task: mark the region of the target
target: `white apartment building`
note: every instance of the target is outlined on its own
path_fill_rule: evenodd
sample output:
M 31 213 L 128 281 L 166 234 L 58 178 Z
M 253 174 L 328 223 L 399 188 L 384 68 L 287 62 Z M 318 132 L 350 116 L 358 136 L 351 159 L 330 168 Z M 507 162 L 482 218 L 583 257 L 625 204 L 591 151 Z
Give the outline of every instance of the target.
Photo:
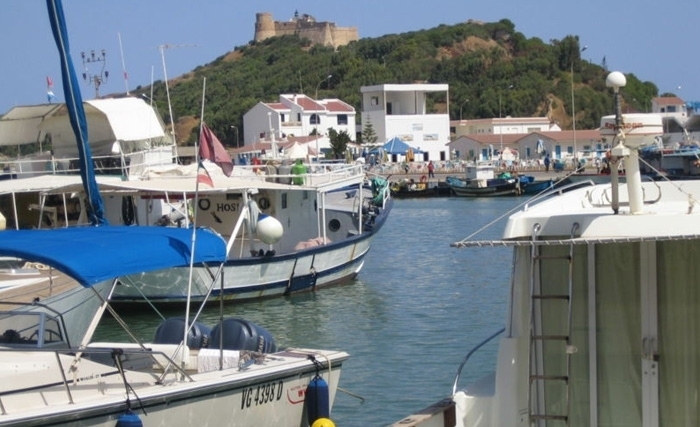
M 546 117 L 512 117 L 509 116 L 502 118 L 474 119 L 470 120 L 455 120 L 451 122 L 451 131 L 455 138 L 465 135 L 513 134 L 526 134 L 534 132 L 542 132 L 561 131 L 561 128 Z
M 449 104 L 448 84 L 382 84 L 384 85 L 367 86 L 361 87 L 362 99 L 362 109 L 361 118 L 363 129 L 370 121 L 377 138 L 377 143 L 384 143 L 389 140 L 396 137 L 415 149 L 423 152 L 421 160 L 416 155 L 416 161 L 442 161 L 450 159 L 450 153 L 446 145 L 450 140 L 450 125 L 448 112 L 442 113 L 428 113 L 427 99 L 433 93 L 440 103 Z
M 313 134 L 327 135 L 330 127 L 340 133 L 344 131 L 355 141 L 356 117 L 355 109 L 350 105 L 338 99 L 331 99 L 315 100 L 303 94 L 284 94 L 279 97 L 279 102 L 269 103 L 260 102 L 243 115 L 243 146 L 269 140 L 273 135 L 277 142 L 288 137 L 301 137 Z M 322 151 L 331 149 L 327 138 L 321 138 L 323 145 L 318 148 Z

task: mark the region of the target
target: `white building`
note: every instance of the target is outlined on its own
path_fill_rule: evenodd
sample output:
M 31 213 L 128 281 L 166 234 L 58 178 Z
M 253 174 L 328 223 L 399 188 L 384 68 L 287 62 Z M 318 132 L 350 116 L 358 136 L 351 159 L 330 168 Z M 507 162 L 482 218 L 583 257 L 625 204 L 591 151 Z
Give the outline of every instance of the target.
M 260 102 L 243 115 L 243 141 L 244 145 L 252 144 L 271 139 L 272 135 L 277 141 L 290 137 L 301 137 L 313 134 L 328 135 L 328 129 L 332 128 L 339 133 L 346 131 L 353 142 L 356 138 L 355 131 L 356 126 L 355 109 L 350 105 L 338 99 L 315 100 L 303 94 L 284 94 L 279 96 L 279 102 L 271 103 Z M 320 138 L 324 145 L 319 147 L 322 151 L 331 149 L 327 138 Z
M 463 135 L 448 144 L 449 148 L 459 159 L 469 161 L 496 160 L 500 159 L 503 152 L 510 150 L 517 152 L 519 160 L 542 159 L 548 154 L 551 159 L 566 160 L 572 160 L 576 158 L 585 158 L 589 159 L 603 156 L 605 152 L 611 148 L 611 141 L 606 141 L 601 137 L 599 129 L 592 130 L 531 132 L 527 133 L 479 134 L 469 134 Z
M 438 104 L 449 104 L 448 84 L 383 84 L 385 85 L 367 86 L 361 88 L 362 98 L 362 122 L 363 128 L 370 122 L 377 137 L 377 143 L 383 143 L 393 138 L 397 137 L 415 149 L 423 151 L 423 158 L 418 160 L 426 161 L 430 160 L 437 161 L 450 160 L 450 154 L 446 144 L 450 141 L 449 116 L 448 112 L 433 113 L 428 111 L 428 98 Z
M 525 134 L 535 132 L 561 131 L 561 128 L 546 117 L 508 117 L 501 118 L 475 119 L 469 120 L 455 120 L 450 123 L 452 134 L 456 137 L 464 135 L 470 135 L 481 134 L 485 135 L 492 134 Z

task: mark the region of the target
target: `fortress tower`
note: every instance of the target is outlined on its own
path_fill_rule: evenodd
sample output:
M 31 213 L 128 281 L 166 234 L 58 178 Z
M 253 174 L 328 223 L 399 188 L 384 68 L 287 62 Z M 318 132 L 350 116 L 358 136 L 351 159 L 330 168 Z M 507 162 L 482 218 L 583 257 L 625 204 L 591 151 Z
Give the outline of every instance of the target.
M 271 13 L 257 13 L 255 27 L 254 41 L 258 42 L 274 36 L 293 35 L 308 39 L 315 44 L 320 44 L 328 46 L 338 47 L 359 39 L 358 33 L 356 27 L 336 27 L 335 23 L 329 22 L 317 22 L 313 16 L 306 14 L 300 15 L 296 11 L 294 16 L 289 22 L 274 21 Z

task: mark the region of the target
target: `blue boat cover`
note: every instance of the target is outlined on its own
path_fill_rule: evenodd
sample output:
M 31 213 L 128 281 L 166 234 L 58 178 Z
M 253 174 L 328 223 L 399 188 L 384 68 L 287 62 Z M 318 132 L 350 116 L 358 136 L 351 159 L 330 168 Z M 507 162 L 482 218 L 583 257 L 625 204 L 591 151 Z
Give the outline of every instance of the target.
M 35 230 L 10 230 L 0 231 L 0 256 L 11 256 L 48 265 L 70 276 L 86 287 L 121 276 L 129 275 L 175 267 L 189 266 L 193 235 L 192 229 L 181 228 L 142 226 L 101 226 Z M 220 235 L 208 228 L 198 228 L 194 237 L 195 253 L 193 264 L 225 262 L 226 257 L 226 242 Z

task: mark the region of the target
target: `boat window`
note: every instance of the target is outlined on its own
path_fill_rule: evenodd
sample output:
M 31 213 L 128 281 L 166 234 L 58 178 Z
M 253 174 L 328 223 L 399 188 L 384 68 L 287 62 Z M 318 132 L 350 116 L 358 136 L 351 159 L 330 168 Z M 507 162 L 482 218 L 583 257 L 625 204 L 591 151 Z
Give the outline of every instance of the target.
M 42 347 L 47 344 L 63 342 L 64 338 L 58 319 L 47 315 L 44 313 L 21 313 L 4 312 L 0 314 L 0 343 L 11 345 L 30 345 L 38 347 Z
M 281 196 L 281 207 L 282 209 L 286 209 L 287 207 L 287 193 L 283 193 Z
M 331 232 L 335 232 L 339 230 L 341 226 L 341 224 L 339 220 L 337 219 L 331 219 L 333 220 L 329 221 L 328 227 Z

